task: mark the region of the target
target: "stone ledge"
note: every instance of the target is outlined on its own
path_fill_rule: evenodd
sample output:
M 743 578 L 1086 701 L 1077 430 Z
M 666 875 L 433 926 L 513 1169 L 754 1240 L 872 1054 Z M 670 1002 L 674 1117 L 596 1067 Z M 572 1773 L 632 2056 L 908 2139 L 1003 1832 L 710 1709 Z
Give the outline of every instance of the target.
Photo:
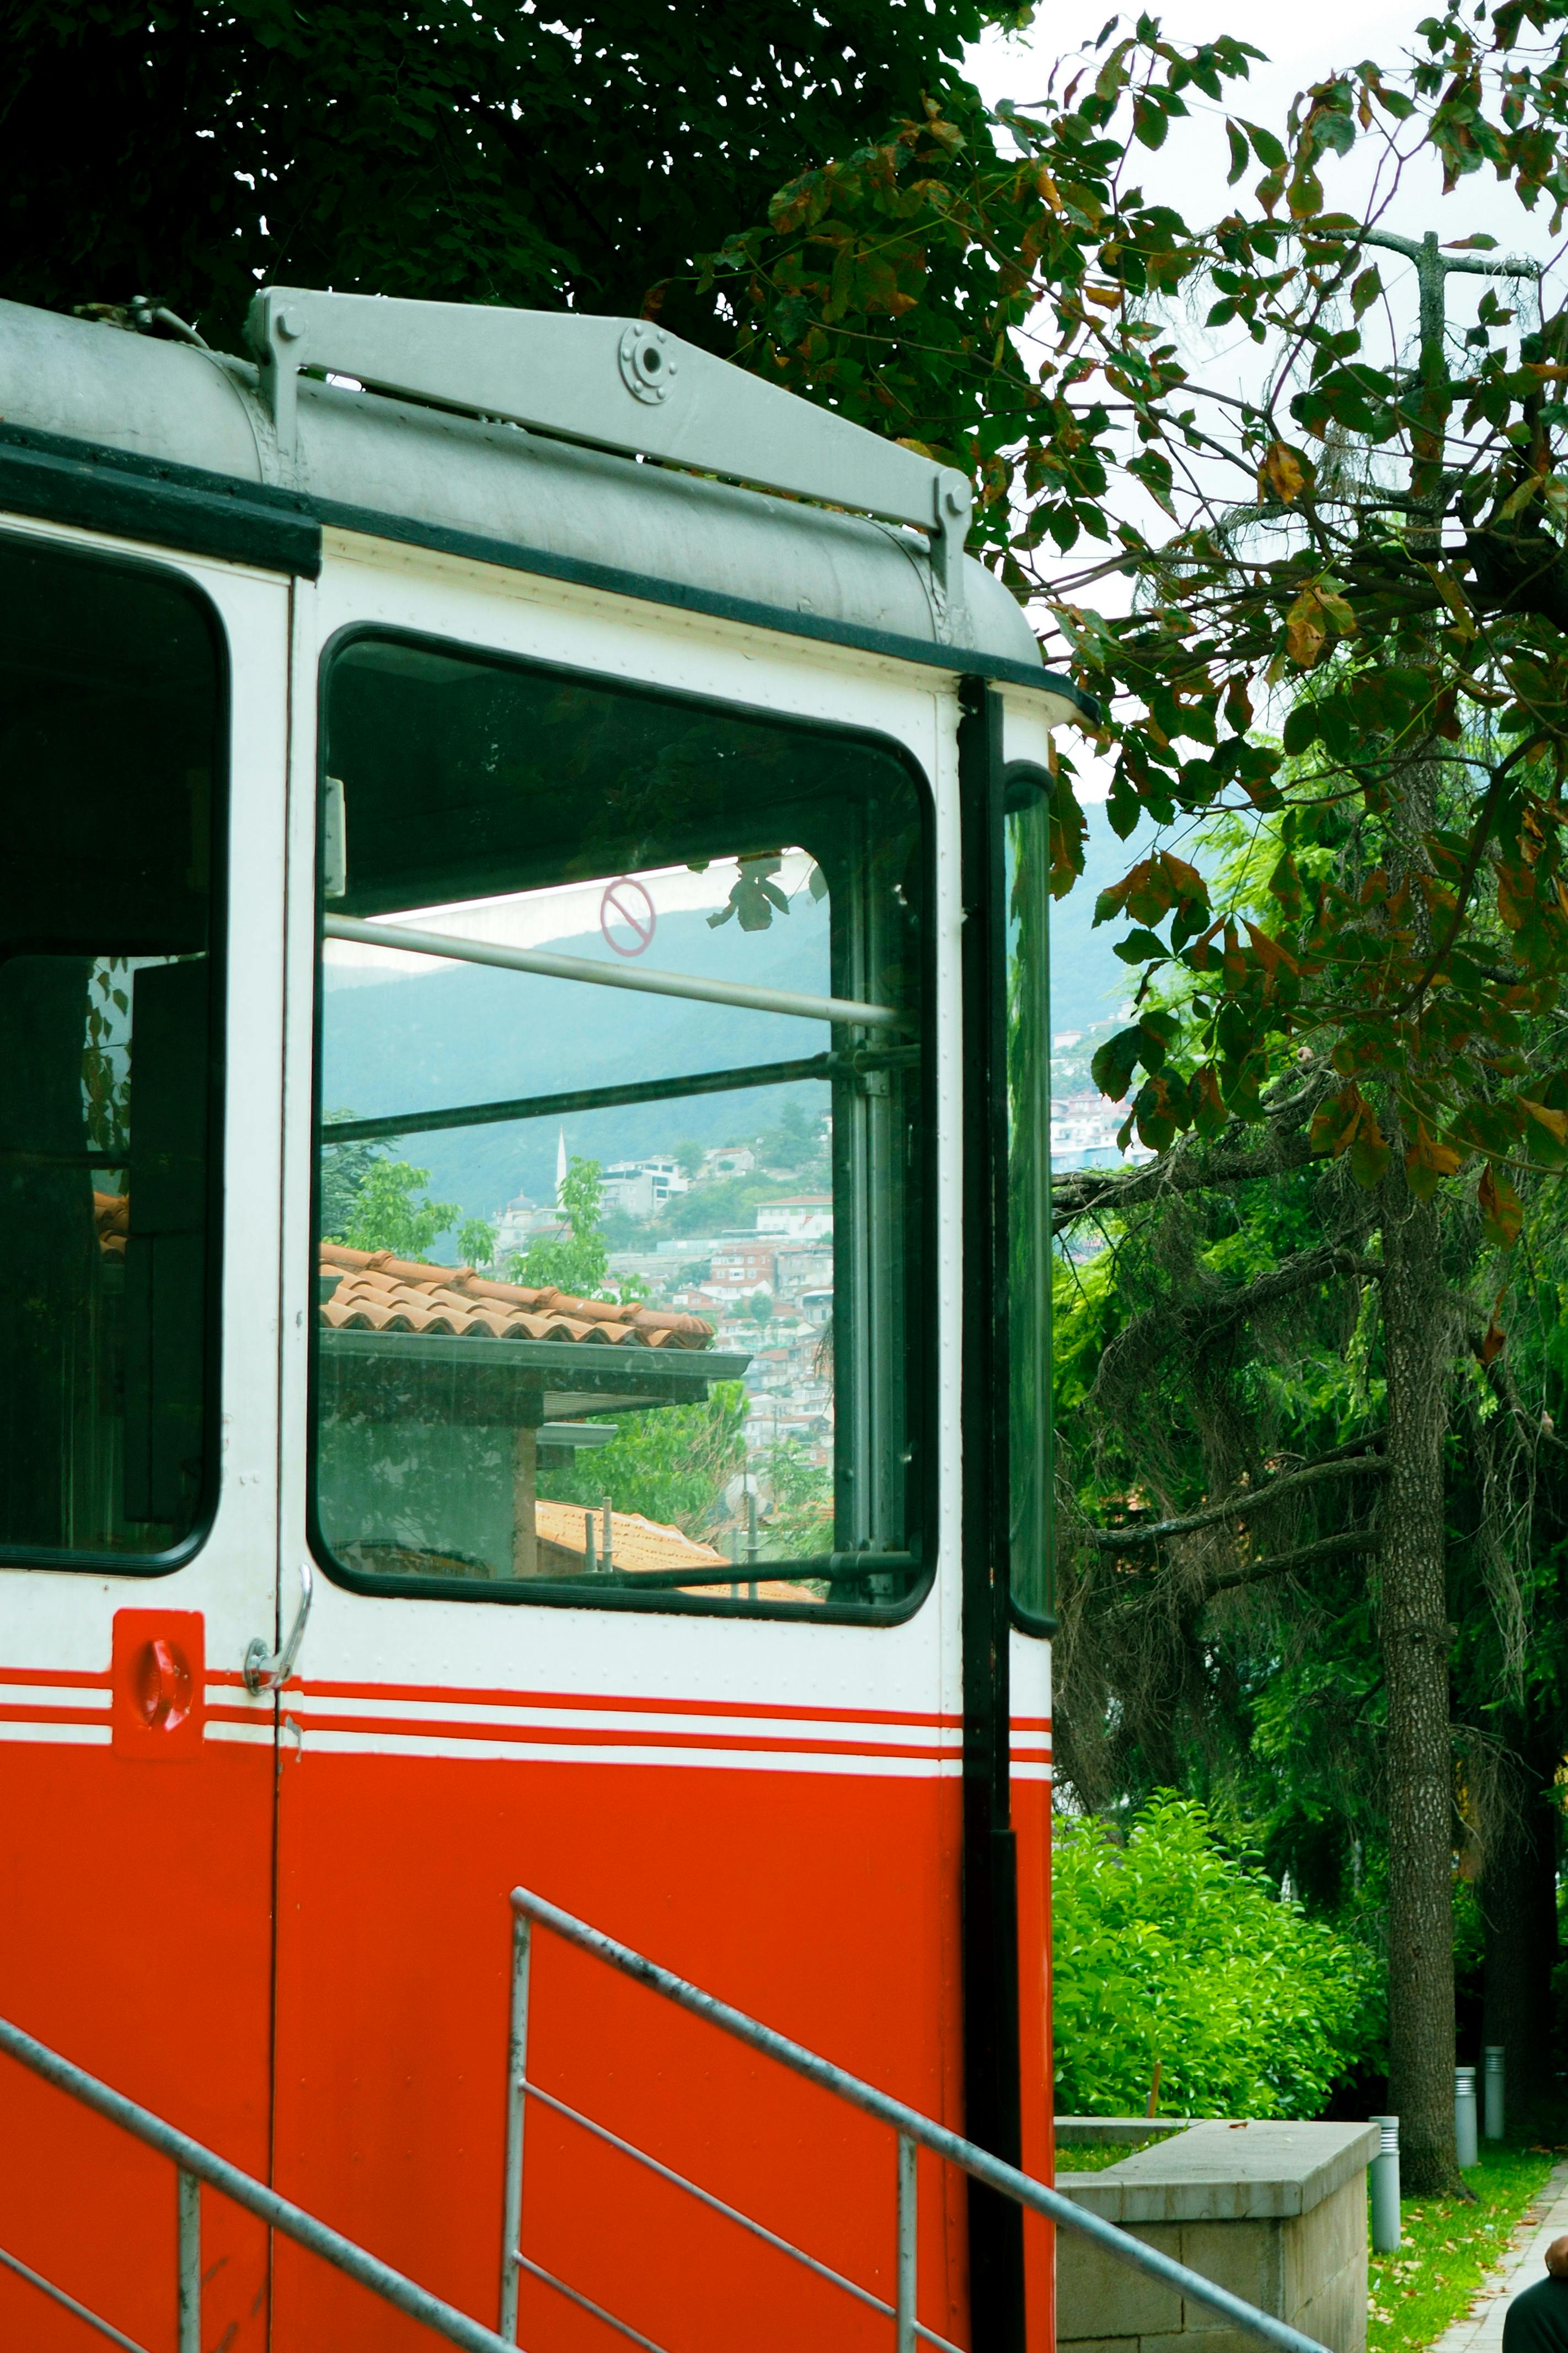
M 1191 2126 L 1160 2146 L 1140 2150 L 1100 2173 L 1062 2175 L 1057 2185 L 1063 2196 L 1120 2224 L 1281 2219 L 1308 2213 L 1369 2163 L 1380 2145 L 1378 2127 L 1364 2124 L 1208 2121 Z

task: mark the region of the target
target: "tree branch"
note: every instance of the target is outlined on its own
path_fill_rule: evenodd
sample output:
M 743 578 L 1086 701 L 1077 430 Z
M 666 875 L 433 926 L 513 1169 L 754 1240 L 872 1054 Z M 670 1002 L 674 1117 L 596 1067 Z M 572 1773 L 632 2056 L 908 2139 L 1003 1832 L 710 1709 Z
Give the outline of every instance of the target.
M 1141 1526 L 1111 1531 L 1088 1530 L 1083 1532 L 1098 1549 L 1122 1551 L 1211 1526 L 1256 1510 L 1285 1494 L 1327 1480 L 1360 1474 L 1382 1475 L 1388 1466 L 1379 1454 L 1316 1462 L 1300 1471 L 1282 1475 L 1259 1487 L 1188 1515 Z
M 1275 1176 L 1321 1156 L 1310 1148 L 1306 1124 L 1325 1090 L 1311 1083 L 1268 1114 L 1274 1129 L 1265 1141 L 1244 1145 L 1241 1139 L 1249 1132 L 1237 1122 L 1225 1136 L 1205 1146 L 1195 1138 L 1184 1138 L 1147 1166 L 1131 1169 L 1078 1171 L 1052 1181 L 1053 1231 L 1058 1231 L 1085 1216 L 1140 1204 L 1168 1192 L 1184 1192 Z
M 1375 1549 L 1380 1540 L 1376 1532 L 1365 1527 L 1347 1530 L 1279 1554 L 1266 1556 L 1241 1568 L 1205 1581 L 1205 1597 L 1286 1573 L 1340 1554 Z
M 1199 1319 L 1209 1322 L 1242 1319 L 1266 1308 L 1275 1301 L 1326 1281 L 1333 1274 L 1352 1274 L 1363 1279 L 1381 1281 L 1385 1271 L 1383 1263 L 1337 1245 L 1302 1251 L 1248 1283 L 1185 1303 L 1181 1310 L 1184 1320 Z

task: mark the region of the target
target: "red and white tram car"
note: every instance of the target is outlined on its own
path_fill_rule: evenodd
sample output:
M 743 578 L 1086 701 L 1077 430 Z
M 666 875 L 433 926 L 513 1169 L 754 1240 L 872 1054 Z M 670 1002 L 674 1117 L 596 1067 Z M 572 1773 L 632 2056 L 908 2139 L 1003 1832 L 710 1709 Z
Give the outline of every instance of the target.
M 511 1887 L 521 1882 L 1030 2170 L 1049 2178 L 1047 1868 L 1049 1748 L 1046 943 L 1048 729 L 1079 706 L 996 581 L 963 554 L 963 480 L 637 323 L 270 290 L 257 299 L 245 362 L 182 341 L 0 304 L 0 2012 L 492 2326 L 499 2269 Z M 874 2288 L 889 2280 L 893 2189 L 882 2137 L 546 1936 L 534 1954 L 531 2071 L 617 2131 Z M 542 2265 L 679 2353 L 885 2344 L 886 2322 L 629 2171 L 614 2148 L 543 2109 L 529 2122 L 526 2227 Z M 5 2068 L 0 2240 L 142 2346 L 171 2343 L 169 2168 L 43 2084 Z M 336 2353 L 428 2343 L 413 2324 L 216 2197 L 205 2215 L 203 2344 L 216 2353 Z M 921 2321 L 984 2351 L 1051 2342 L 1049 2240 L 932 2169 L 918 2246 Z M 587 2353 L 625 2340 L 531 2273 L 522 2282 L 519 2342 Z M 69 2313 L 0 2270 L 0 2343 L 65 2353 L 94 2340 Z M 611 1174 L 616 1264 L 593 1232 L 591 1160 Z

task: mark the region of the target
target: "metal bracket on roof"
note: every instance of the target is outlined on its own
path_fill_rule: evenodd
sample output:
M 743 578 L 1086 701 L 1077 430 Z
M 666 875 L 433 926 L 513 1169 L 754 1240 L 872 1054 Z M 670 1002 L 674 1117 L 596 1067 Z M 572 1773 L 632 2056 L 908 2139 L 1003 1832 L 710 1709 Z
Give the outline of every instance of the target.
M 971 510 L 971 487 L 963 473 L 773 386 L 648 322 L 273 288 L 256 295 L 246 324 L 285 462 L 295 449 L 300 371 L 318 368 L 351 377 L 367 389 L 414 400 L 919 528 L 929 535 L 937 635 L 951 641 L 963 607 L 962 556 Z
M 954 470 L 940 469 L 933 488 L 933 519 L 930 525 L 931 569 L 937 638 L 947 644 L 962 639 L 960 617 L 964 610 L 963 559 L 972 512 L 972 491 L 968 480 Z

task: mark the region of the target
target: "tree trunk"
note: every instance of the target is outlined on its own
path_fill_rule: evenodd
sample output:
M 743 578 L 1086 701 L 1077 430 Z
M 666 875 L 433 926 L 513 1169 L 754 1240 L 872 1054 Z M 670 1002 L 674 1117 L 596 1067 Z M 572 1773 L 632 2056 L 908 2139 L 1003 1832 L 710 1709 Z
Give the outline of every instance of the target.
M 1558 1813 L 1553 1787 L 1559 1746 L 1537 1725 L 1523 1734 L 1500 1794 L 1501 1817 L 1487 1837 L 1480 1894 L 1484 1930 L 1483 2042 L 1505 2047 L 1509 2119 L 1517 2118 L 1542 2089 L 1552 2024 L 1552 1975 L 1558 1955 L 1556 1894 Z
M 1447 1619 L 1443 1462 L 1451 1356 L 1448 1310 L 1440 1270 L 1438 1210 L 1415 1200 L 1405 1185 L 1396 1122 L 1389 1123 L 1394 1155 L 1383 1187 L 1384 1356 L 1387 1379 L 1386 1479 L 1380 1529 L 1380 1636 L 1387 1710 L 1389 2105 L 1400 2119 L 1404 2187 L 1420 2196 L 1452 2192 L 1462 2186 L 1457 2167 L 1454 2123 L 1454 1978 L 1452 1932 L 1453 1788 L 1448 1661 L 1453 1631 Z

